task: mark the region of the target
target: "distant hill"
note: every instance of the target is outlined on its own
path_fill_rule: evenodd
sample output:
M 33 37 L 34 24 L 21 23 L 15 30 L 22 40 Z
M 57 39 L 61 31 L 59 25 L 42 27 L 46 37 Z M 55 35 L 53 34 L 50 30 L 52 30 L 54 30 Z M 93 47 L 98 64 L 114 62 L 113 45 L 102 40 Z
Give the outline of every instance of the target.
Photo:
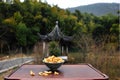
M 117 15 L 117 11 L 120 10 L 120 4 L 118 3 L 98 3 L 89 5 L 74 7 L 72 8 L 68 8 L 68 10 L 72 11 L 70 12 L 75 12 L 73 11 L 78 10 L 83 13 L 85 13 L 83 12 L 92 13 L 97 16 L 100 16 L 110 13 L 114 15 Z

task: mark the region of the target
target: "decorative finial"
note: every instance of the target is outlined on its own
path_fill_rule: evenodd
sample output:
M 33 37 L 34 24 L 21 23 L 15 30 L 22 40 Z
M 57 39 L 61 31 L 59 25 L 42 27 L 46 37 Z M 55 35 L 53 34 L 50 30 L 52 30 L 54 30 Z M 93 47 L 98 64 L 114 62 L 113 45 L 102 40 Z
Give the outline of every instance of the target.
M 58 21 L 56 21 L 56 25 L 58 25 Z

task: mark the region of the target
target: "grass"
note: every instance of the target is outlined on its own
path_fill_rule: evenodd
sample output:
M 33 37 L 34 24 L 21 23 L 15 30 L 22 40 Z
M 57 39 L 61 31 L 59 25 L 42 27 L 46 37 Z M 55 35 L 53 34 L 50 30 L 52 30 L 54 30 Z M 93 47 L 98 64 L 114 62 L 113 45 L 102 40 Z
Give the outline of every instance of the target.
M 119 52 L 115 52 L 115 51 L 111 53 L 108 51 L 96 51 L 98 52 L 94 51 L 96 52 L 90 52 L 85 55 L 84 54 L 80 52 L 74 53 L 69 53 L 68 56 L 69 60 L 68 58 L 68 64 L 74 64 L 85 63 L 89 63 L 102 72 L 109 76 L 110 79 L 108 80 L 120 80 L 120 56 Z M 13 70 L 10 70 L 1 74 L 0 75 L 0 80 L 3 80 L 3 77 L 9 74 L 16 69 L 11 69 Z M 24 55 L 19 54 L 13 57 L 12 55 L 12 58 L 19 56 L 20 57 Z M 32 55 L 32 56 L 36 58 L 35 56 L 39 57 L 38 56 L 38 53 L 37 55 L 36 54 Z M 37 64 L 36 62 L 32 64 Z M 26 56 L 25 54 L 24 56 Z
M 0 74 L 0 80 L 4 80 L 4 76 L 5 77 L 17 69 L 19 67 L 16 67 L 12 69 L 7 71 Z
M 111 54 L 107 53 L 103 52 L 105 53 L 98 54 L 92 53 L 88 53 L 86 56 L 85 61 L 83 57 L 85 56 L 81 53 L 70 53 L 69 56 L 69 63 L 73 64 L 82 63 L 89 63 L 102 72 L 109 76 L 110 79 L 108 80 L 120 80 L 120 54 L 118 53 Z

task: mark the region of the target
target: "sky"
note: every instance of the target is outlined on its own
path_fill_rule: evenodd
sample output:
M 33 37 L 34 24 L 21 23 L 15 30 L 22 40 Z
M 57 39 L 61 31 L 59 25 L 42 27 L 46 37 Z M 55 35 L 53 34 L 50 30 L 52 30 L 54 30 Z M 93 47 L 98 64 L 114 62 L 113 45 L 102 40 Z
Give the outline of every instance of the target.
M 41 0 L 42 2 L 46 2 L 52 6 L 54 5 L 58 5 L 59 7 L 64 9 L 67 8 L 75 7 L 85 5 L 97 3 L 120 3 L 120 0 Z M 24 0 L 20 0 L 22 1 Z
M 67 8 L 79 6 L 91 4 L 98 3 L 120 3 L 120 0 L 41 0 L 42 2 L 46 2 L 45 1 L 52 6 L 53 5 L 57 5 L 61 8 L 65 8 L 63 9 Z

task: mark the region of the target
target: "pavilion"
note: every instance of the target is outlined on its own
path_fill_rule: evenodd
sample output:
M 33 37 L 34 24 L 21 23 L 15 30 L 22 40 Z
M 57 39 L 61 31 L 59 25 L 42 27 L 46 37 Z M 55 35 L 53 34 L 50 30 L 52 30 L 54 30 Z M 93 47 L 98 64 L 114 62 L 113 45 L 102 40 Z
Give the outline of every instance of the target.
M 67 57 L 68 51 L 68 43 L 72 40 L 72 36 L 67 36 L 62 33 L 58 25 L 58 21 L 56 21 L 56 24 L 53 30 L 49 33 L 45 35 L 41 35 L 39 32 L 38 35 L 43 42 L 43 54 L 46 56 L 50 55 L 49 54 L 48 48 L 47 47 L 47 52 L 44 51 L 46 51 L 47 43 L 47 42 L 52 41 L 59 41 L 60 45 L 59 43 L 61 50 L 61 56 L 64 55 L 66 55 Z M 44 54 L 47 53 L 46 55 Z

